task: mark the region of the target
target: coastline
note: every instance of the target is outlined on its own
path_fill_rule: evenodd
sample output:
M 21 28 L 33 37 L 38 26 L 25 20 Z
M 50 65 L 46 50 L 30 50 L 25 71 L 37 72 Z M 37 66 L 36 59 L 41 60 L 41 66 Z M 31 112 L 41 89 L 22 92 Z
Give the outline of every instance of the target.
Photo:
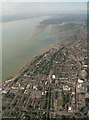
M 39 53 L 39 55 L 34 55 L 33 59 L 32 57 L 31 59 L 32 60 L 30 60 L 24 64 L 23 63 L 22 67 L 21 67 L 16 71 L 18 72 L 13 73 L 12 77 L 11 75 L 8 75 L 8 77 L 6 79 L 2 80 L 2 83 L 12 79 L 14 79 L 19 75 L 21 71 L 25 69 L 28 65 L 30 65 L 33 60 L 34 62 L 35 57 L 39 56 L 38 57 L 43 54 L 50 50 L 55 46 L 60 43 L 55 43 L 57 44 L 54 44 L 49 48 L 43 51 L 41 52 L 43 53 Z
M 7 81 L 11 79 L 15 79 L 27 66 L 31 64 L 32 61 L 34 61 L 35 57 L 38 56 L 38 57 L 43 54 L 47 52 L 53 48 L 57 48 L 58 46 L 62 46 L 65 40 L 69 38 L 70 37 L 72 36 L 67 36 L 63 38 L 61 38 L 59 42 L 55 42 L 55 44 L 51 44 L 48 49 L 47 47 L 45 51 L 45 49 L 38 54 L 40 55 L 33 55 L 35 56 L 31 58 L 31 60 L 29 60 L 25 63 L 21 66 L 23 67 L 21 67 L 16 71 L 18 72 L 13 73 L 15 74 L 11 76 L 10 74 L 6 79 L 2 80 L 2 82 L 3 82 Z M 67 44 L 68 44 L 68 43 L 67 42 Z

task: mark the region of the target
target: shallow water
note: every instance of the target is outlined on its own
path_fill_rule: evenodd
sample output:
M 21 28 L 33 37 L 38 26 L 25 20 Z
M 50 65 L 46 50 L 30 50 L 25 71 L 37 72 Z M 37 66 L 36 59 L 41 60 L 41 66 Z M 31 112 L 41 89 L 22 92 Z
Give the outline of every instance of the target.
M 16 74 L 16 72 L 18 72 L 22 66 L 30 60 L 36 55 L 38 55 L 42 53 L 44 51 L 50 48 L 51 46 L 59 41 L 59 35 L 60 37 L 64 35 L 64 33 L 55 34 L 53 35 L 49 34 L 51 29 L 51 26 L 45 27 L 46 26 L 40 27 L 38 26 L 40 21 L 47 18 L 48 17 L 40 17 L 38 18 L 32 18 L 23 20 L 19 20 L 10 22 L 7 22 L 3 23 L 2 27 L 3 32 L 2 33 L 2 41 L 3 45 L 2 46 L 3 50 L 2 54 L 3 58 L 2 74 L 3 80 L 5 80 L 7 78 Z

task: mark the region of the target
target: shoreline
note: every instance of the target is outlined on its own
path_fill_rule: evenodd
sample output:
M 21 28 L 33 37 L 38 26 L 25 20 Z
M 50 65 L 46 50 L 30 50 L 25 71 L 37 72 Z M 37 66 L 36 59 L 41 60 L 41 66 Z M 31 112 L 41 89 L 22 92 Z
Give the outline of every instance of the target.
M 33 55 L 35 56 L 31 58 L 32 59 L 28 61 L 21 66 L 23 67 L 21 67 L 16 71 L 18 72 L 13 73 L 12 77 L 10 74 L 6 79 L 4 79 L 3 78 L 2 83 L 12 79 L 15 79 L 25 67 L 27 67 L 35 58 L 36 57 L 41 55 L 42 54 L 43 54 L 50 50 L 58 44 L 60 43 L 57 43 L 49 46 L 51 47 L 45 50 L 40 53 L 38 54 L 40 55 Z
M 13 73 L 15 74 L 11 76 L 10 74 L 6 79 L 2 80 L 2 83 L 9 80 L 14 79 L 20 74 L 22 70 L 26 67 L 34 60 L 36 56 L 39 56 L 45 53 L 53 48 L 55 48 L 59 46 L 62 46 L 63 45 L 63 41 L 66 41 L 64 40 L 70 37 L 71 36 L 66 36 L 65 38 L 61 38 L 60 41 L 55 43 L 56 44 L 52 44 L 49 46 L 50 47 L 45 50 L 41 51 L 42 52 L 38 54 L 40 55 L 33 55 L 35 56 L 30 59 L 32 60 L 29 60 L 25 63 L 21 66 L 23 67 L 20 67 L 17 71 L 17 72 Z

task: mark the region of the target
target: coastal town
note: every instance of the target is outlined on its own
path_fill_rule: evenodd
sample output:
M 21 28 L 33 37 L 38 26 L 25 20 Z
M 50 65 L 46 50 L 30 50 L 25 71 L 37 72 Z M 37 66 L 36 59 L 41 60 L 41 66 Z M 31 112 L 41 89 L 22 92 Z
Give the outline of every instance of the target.
M 35 56 L 33 60 L 20 71 L 16 76 L 9 79 L 3 82 L 2 89 L 2 96 L 3 94 L 2 100 L 3 104 L 2 108 L 2 112 L 3 118 L 16 118 L 19 120 L 37 120 L 35 119 L 42 120 L 50 120 L 54 118 L 59 120 L 70 119 L 88 120 L 89 112 L 89 67 L 88 69 L 89 62 L 87 52 L 87 39 L 86 34 L 87 36 L 85 24 L 81 29 L 76 32 L 76 35 L 71 36 L 63 38 L 60 43 L 59 43 L 55 45 L 49 50 L 38 56 Z

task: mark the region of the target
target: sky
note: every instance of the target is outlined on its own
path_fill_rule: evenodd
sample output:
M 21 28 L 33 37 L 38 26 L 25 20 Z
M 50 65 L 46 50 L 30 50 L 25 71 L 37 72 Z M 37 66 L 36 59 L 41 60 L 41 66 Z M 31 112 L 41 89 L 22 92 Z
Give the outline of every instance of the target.
M 11 1 L 18 2 L 27 2 L 25 1 L 30 2 L 87 2 L 89 0 L 0 0 L 3 2 L 13 2 Z
M 19 2 L 5 2 L 1 5 L 4 7 L 2 7 L 3 9 L 2 10 L 5 15 L 9 15 L 14 14 L 12 15 L 21 14 L 29 14 L 27 13 L 32 14 L 39 14 L 48 13 L 46 14 L 54 13 L 58 13 L 56 14 L 61 13 L 74 13 L 72 12 L 78 13 L 78 12 L 82 13 L 86 13 L 87 8 L 87 4 L 86 2 L 82 3 L 84 2 L 38 2 L 40 3 L 36 2 L 23 2 L 25 3 L 21 2 L 23 3 Z

